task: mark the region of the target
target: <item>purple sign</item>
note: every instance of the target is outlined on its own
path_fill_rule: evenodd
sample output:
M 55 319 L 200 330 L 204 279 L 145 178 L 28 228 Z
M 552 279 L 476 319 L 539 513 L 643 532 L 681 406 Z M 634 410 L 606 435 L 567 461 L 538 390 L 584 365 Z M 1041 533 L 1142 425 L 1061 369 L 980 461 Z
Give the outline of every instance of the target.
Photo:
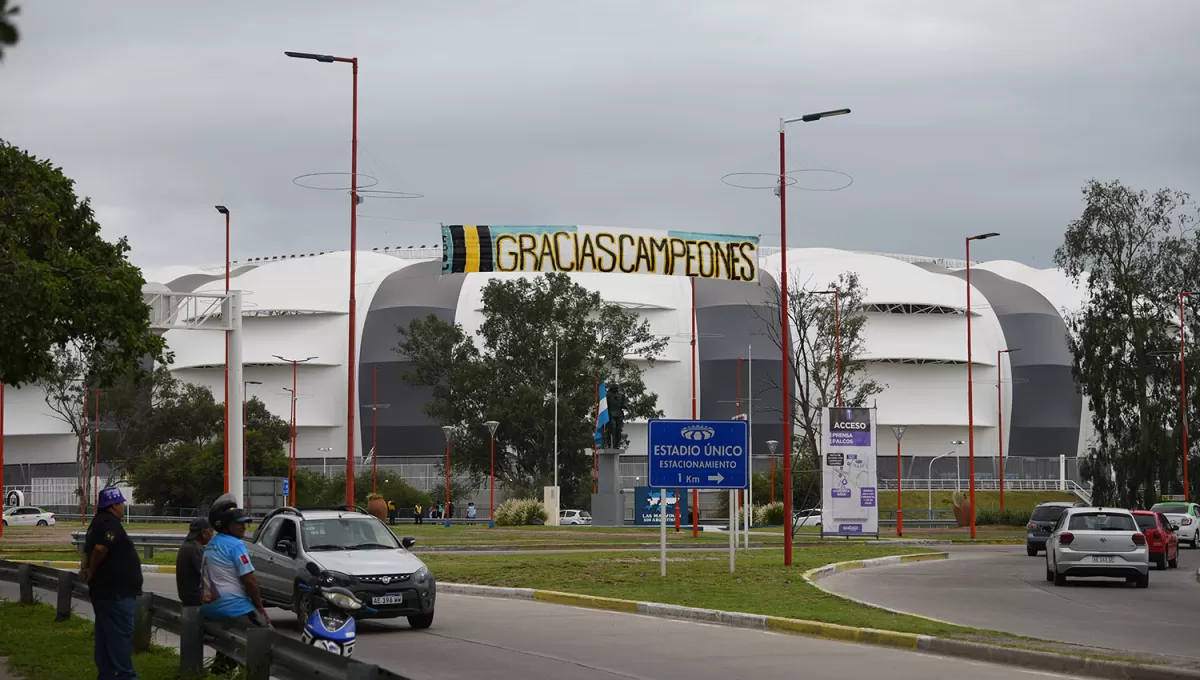
M 871 436 L 871 413 L 869 408 L 837 408 L 829 410 L 830 418 L 830 447 L 850 446 L 859 447 L 872 447 Z
M 872 487 L 864 487 L 860 489 L 861 507 L 876 507 L 876 488 Z
M 851 493 L 849 489 L 840 487 L 831 490 L 831 498 L 847 498 L 851 497 Z
M 863 524 L 838 524 L 838 534 L 859 534 L 863 532 Z

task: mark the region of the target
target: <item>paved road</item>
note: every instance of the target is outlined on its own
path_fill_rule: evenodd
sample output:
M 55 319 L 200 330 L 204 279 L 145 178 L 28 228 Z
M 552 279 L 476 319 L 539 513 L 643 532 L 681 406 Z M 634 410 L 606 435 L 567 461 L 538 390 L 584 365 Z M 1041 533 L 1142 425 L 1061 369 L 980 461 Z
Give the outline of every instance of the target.
M 950 559 L 844 572 L 822 580 L 821 585 L 833 591 L 876 604 L 969 626 L 1071 643 L 1200 659 L 1200 648 L 1194 644 L 1195 612 L 1200 609 L 1200 587 L 1195 578 L 1200 552 L 1181 548 L 1179 569 L 1151 572 L 1149 589 L 1137 589 L 1115 579 L 1072 579 L 1062 588 L 1045 581 L 1045 554 L 1028 558 L 1023 546 L 975 546 L 952 549 Z

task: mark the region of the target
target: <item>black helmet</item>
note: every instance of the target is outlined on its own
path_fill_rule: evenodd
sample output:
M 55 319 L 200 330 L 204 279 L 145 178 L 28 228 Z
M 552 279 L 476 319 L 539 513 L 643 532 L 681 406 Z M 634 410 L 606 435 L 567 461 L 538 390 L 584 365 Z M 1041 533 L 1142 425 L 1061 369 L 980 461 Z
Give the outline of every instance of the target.
M 227 533 L 232 525 L 239 522 L 245 522 L 249 520 L 245 513 L 242 509 L 238 508 L 236 503 L 231 501 L 220 501 L 213 506 L 210 512 L 209 521 L 216 532 Z

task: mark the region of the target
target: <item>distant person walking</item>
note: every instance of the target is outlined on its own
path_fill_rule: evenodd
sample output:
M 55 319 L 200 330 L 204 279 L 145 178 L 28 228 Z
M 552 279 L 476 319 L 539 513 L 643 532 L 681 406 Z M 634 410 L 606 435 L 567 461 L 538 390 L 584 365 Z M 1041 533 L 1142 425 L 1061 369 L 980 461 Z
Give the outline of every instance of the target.
M 415 523 L 419 525 L 423 523 L 423 508 L 422 503 L 418 502 L 414 504 L 414 511 Z
M 202 567 L 206 547 L 215 533 L 207 519 L 197 518 L 192 521 L 187 535 L 177 555 L 176 566 L 176 574 L 177 590 L 180 602 L 185 606 L 202 606 Z
M 135 599 L 142 594 L 143 580 L 140 560 L 133 544 L 121 523 L 126 511 L 126 500 L 118 488 L 105 488 L 99 493 L 98 510 L 87 531 L 80 575 L 88 584 L 94 615 L 94 658 L 98 672 L 98 680 L 138 680 L 132 658 Z

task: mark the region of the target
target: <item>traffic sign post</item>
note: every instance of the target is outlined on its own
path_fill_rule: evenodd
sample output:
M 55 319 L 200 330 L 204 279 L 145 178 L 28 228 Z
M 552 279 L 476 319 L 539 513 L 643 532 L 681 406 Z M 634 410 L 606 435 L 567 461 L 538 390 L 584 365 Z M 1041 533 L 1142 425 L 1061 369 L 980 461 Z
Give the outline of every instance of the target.
M 654 419 L 648 423 L 648 466 L 649 486 L 658 488 L 681 487 L 697 489 L 718 489 L 731 491 L 729 533 L 730 531 L 731 573 L 734 567 L 734 539 L 737 521 L 736 490 L 748 488 L 750 472 L 748 449 L 749 435 L 748 422 L 740 420 L 725 421 L 670 420 Z M 660 522 L 661 529 L 660 544 L 661 575 L 666 575 L 666 520 Z

